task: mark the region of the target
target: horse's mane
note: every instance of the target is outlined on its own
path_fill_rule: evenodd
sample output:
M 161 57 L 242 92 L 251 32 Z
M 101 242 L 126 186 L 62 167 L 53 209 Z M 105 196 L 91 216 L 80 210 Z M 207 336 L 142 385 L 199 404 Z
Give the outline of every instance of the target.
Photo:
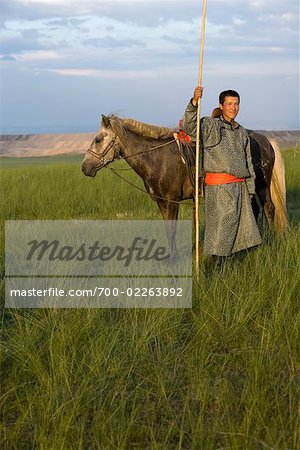
M 173 135 L 176 129 L 158 126 L 145 123 L 134 119 L 126 118 L 121 118 L 115 115 L 110 115 L 109 119 L 113 127 L 114 126 L 121 127 L 130 131 L 134 132 L 134 133 L 147 138 L 160 139 L 166 139 L 173 138 Z

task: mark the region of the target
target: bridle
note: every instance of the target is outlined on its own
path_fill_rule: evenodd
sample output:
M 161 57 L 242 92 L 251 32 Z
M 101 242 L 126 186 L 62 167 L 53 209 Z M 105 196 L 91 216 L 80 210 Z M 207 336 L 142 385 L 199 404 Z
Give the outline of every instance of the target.
M 105 158 L 105 156 L 113 147 L 114 146 L 117 139 L 114 137 L 107 146 L 101 155 L 98 154 L 89 148 L 87 151 L 88 154 L 90 154 L 96 158 L 100 161 L 101 165 L 105 165 L 119 157 L 119 150 L 117 150 L 114 154 L 113 159 L 108 160 L 108 159 Z

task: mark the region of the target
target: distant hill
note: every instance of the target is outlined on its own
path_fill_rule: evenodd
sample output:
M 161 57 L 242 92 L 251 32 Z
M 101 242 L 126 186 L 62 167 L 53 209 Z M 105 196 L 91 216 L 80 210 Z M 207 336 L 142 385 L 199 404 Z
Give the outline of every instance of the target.
M 18 135 L 0 135 L 0 156 L 23 157 L 46 156 L 68 154 L 82 154 L 86 152 L 92 141 L 96 133 L 78 133 L 76 134 L 40 134 Z
M 300 130 L 286 131 L 273 131 L 257 130 L 257 132 L 265 135 L 266 137 L 274 139 L 277 141 L 281 149 L 285 149 L 293 147 L 295 147 L 299 148 L 300 136 Z
M 96 133 L 78 133 L 76 134 L 40 134 L 18 135 L 0 135 L 0 156 L 22 157 L 46 156 L 68 154 L 84 154 L 90 145 Z M 282 149 L 292 147 L 299 147 L 300 131 L 260 131 L 259 132 L 277 141 Z

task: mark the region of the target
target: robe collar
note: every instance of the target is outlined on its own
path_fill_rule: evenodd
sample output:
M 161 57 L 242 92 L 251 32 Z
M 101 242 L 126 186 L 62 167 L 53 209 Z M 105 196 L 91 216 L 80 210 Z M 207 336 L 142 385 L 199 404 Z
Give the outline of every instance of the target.
M 225 119 L 222 114 L 219 119 L 225 124 L 230 127 L 231 130 L 235 130 L 240 127 L 239 123 L 235 121 L 234 120 L 233 124 L 230 122 L 226 120 Z

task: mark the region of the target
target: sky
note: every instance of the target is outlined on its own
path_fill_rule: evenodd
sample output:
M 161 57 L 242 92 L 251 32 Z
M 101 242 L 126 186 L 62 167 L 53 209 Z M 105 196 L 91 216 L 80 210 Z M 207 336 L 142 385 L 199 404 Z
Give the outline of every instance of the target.
M 198 75 L 202 6 L 202 0 L 0 0 L 0 74 L 1 80 L 0 103 L 0 134 L 92 132 L 99 128 L 101 114 L 112 113 L 163 126 L 176 126 L 181 117 L 197 83 Z M 282 130 L 299 129 L 299 0 L 207 0 L 207 10 L 203 72 L 204 93 L 201 106 L 201 115 L 209 115 L 214 107 L 218 106 L 218 95 L 223 89 L 235 89 L 241 94 L 241 105 L 238 121 L 249 129 Z

